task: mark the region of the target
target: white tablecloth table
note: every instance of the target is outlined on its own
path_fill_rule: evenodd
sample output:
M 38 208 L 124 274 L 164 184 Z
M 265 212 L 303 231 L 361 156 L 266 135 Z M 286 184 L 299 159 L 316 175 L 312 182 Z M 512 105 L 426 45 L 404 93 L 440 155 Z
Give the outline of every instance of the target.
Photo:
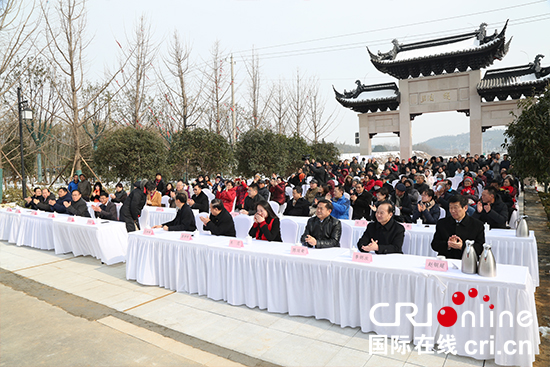
M 27 246 L 44 250 L 52 250 L 55 248 L 54 243 L 54 221 L 61 221 L 66 220 L 70 215 L 39 211 L 38 210 L 36 216 L 32 214 L 34 211 L 21 215 L 18 234 L 16 242 L 16 246 Z M 52 214 L 55 218 L 51 218 Z
M 495 279 L 466 274 L 452 267 L 453 262 L 460 269 L 460 260 L 451 260 L 448 272 L 424 270 L 426 257 L 409 255 L 374 255 L 370 264 L 352 262 L 349 250 L 340 248 L 324 249 L 310 249 L 307 256 L 290 255 L 291 244 L 255 240 L 241 248 L 229 247 L 230 238 L 203 235 L 190 241 L 179 241 L 179 234 L 156 231 L 154 236 L 146 236 L 139 232 L 131 233 L 127 262 L 127 278 L 152 285 L 156 284 L 175 290 L 203 294 L 215 300 L 224 300 L 233 305 L 244 305 L 292 315 L 311 316 L 345 326 L 360 327 L 365 332 L 375 331 L 380 334 L 418 342 L 423 335 L 437 341 L 439 336 L 450 334 L 455 338 L 457 354 L 482 359 L 496 359 L 496 364 L 529 366 L 538 352 L 539 339 L 533 284 L 527 266 L 499 265 Z M 494 339 L 495 351 L 503 351 L 508 340 L 531 343 L 531 353 L 506 355 L 490 352 L 488 348 L 469 354 L 466 342 L 488 340 Z M 525 327 L 504 325 L 482 326 L 479 317 L 490 320 L 490 305 L 494 305 L 494 314 L 499 315 L 507 310 L 514 318 L 523 311 L 532 314 L 531 324 Z M 450 327 L 439 326 L 437 315 L 443 306 L 454 306 L 458 315 L 458 322 Z M 475 326 L 462 324 L 462 316 L 470 310 L 477 318 Z M 394 322 L 398 316 L 394 305 L 400 302 L 409 304 L 400 312 L 401 322 L 396 325 L 383 325 Z M 425 325 L 411 323 L 404 317 L 411 312 L 411 303 L 419 309 L 414 321 Z M 466 298 L 462 305 L 453 304 L 453 295 L 461 291 Z M 373 314 L 378 324 L 369 315 L 374 305 L 388 303 Z M 478 289 L 478 295 L 472 298 L 467 294 L 472 287 Z M 485 295 L 491 297 L 487 303 L 482 299 Z M 471 317 L 464 319 L 471 323 Z
M 156 207 L 146 206 L 142 210 L 141 215 L 139 219 L 140 227 L 142 229 L 148 228 L 168 222 L 174 219 L 177 213 L 177 208 Z
M 66 220 L 57 220 L 53 221 L 54 227 L 53 237 L 55 250 L 56 255 L 71 252 L 76 256 L 85 256 L 90 255 L 99 259 L 107 265 L 111 265 L 120 262 L 124 262 L 126 258 L 128 240 L 128 236 L 125 226 L 123 222 L 94 219 L 96 224 L 92 225 L 86 224 L 90 218 L 79 217 L 74 216 L 75 222 L 69 222 Z
M 28 209 L 16 208 L 12 208 L 10 213 L 6 208 L 2 208 L 4 209 L 0 209 L 0 240 L 7 241 L 11 243 L 16 243 L 19 230 L 19 225 L 22 214 L 32 212 Z M 20 213 L 14 212 L 18 209 L 22 212 Z

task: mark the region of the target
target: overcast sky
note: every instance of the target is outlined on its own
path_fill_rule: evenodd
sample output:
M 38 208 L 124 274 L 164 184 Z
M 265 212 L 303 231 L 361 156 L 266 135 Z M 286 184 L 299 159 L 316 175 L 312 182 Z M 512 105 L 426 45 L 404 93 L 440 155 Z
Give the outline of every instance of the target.
M 357 114 L 339 105 L 334 99 L 332 84 L 339 91 L 354 89 L 357 78 L 365 84 L 374 84 L 398 80 L 376 70 L 370 62 L 366 46 L 373 51 L 388 51 L 394 38 L 406 43 L 473 31 L 483 22 L 488 23 L 488 34 L 501 29 L 506 19 L 511 19 L 506 35 L 508 40 L 513 35 L 510 51 L 502 61 L 497 61 L 489 68 L 497 68 L 525 64 L 532 61 L 538 53 L 548 55 L 541 63 L 550 66 L 550 1 L 512 1 L 508 0 L 480 1 L 387 0 L 383 1 L 347 0 L 280 0 L 260 1 L 210 0 L 197 1 L 177 0 L 88 0 L 88 34 L 94 38 L 87 52 L 91 71 L 99 75 L 105 66 L 114 66 L 118 54 L 115 39 L 123 44 L 140 16 L 144 15 L 151 23 L 155 41 L 160 42 L 160 52 L 164 52 L 169 37 L 175 28 L 192 47 L 192 58 L 199 63 L 209 59 L 209 50 L 217 39 L 228 56 L 233 51 L 236 61 L 236 84 L 239 92 L 245 92 L 246 74 L 242 60 L 250 55 L 252 47 L 258 50 L 264 82 L 275 82 L 280 79 L 291 79 L 298 69 L 307 76 L 314 76 L 319 78 L 329 113 L 335 109 L 339 112 L 339 127 L 327 138 L 331 141 L 353 143 L 355 132 L 359 130 Z M 420 142 L 436 136 L 451 135 L 467 132 L 469 128 L 468 118 L 462 114 L 451 112 L 419 116 L 413 122 L 413 142 Z M 389 142 L 397 143 L 399 138 L 385 139 L 377 136 L 373 143 Z M 245 104 L 239 95 L 236 103 Z

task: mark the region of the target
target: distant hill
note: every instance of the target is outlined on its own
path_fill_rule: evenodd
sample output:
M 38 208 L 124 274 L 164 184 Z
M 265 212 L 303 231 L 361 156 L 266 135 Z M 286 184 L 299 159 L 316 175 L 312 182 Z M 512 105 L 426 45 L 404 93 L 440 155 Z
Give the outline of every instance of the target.
M 431 155 L 448 155 L 463 154 L 469 151 L 469 132 L 464 134 L 444 136 L 433 138 L 417 144 L 413 144 L 413 150 L 423 151 Z M 504 141 L 504 129 L 488 129 L 483 135 L 483 153 L 486 154 L 492 152 L 506 152 L 501 146 Z M 359 146 L 346 144 L 336 143 L 337 148 L 339 149 L 341 154 L 350 153 L 359 153 Z M 399 151 L 399 147 L 394 145 L 377 145 L 373 147 L 373 152 Z

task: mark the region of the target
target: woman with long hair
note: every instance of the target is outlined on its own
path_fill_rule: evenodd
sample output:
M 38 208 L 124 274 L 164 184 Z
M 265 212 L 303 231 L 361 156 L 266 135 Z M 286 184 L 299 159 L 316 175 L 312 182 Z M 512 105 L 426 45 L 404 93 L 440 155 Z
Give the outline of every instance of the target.
M 256 239 L 262 240 L 282 242 L 280 230 L 280 221 L 268 202 L 264 201 L 261 201 L 256 204 L 256 213 L 254 216 L 254 222 L 252 227 L 249 232 L 250 236 Z

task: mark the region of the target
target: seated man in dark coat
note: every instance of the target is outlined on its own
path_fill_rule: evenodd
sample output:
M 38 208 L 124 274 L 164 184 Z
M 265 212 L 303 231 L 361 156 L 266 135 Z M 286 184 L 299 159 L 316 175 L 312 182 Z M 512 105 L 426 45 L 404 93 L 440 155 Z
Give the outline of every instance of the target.
M 141 212 L 147 201 L 147 196 L 156 189 L 155 183 L 146 179 L 135 183 L 138 187 L 131 191 L 120 210 L 120 221 L 124 221 L 126 224 L 126 228 L 129 233 L 140 229 L 139 226 L 139 219 Z
M 63 188 L 59 188 L 58 193 L 58 199 L 56 200 L 50 200 L 49 203 L 51 211 L 54 211 L 60 213 L 66 213 L 66 207 L 64 206 L 64 202 L 68 202 L 70 203 L 72 199 L 71 194 L 69 193 L 67 188 L 61 187 Z
M 461 195 L 456 195 L 449 200 L 449 211 L 451 215 L 439 220 L 436 226 L 436 230 L 431 245 L 432 249 L 440 255 L 453 259 L 461 259 L 463 251 L 465 247 L 464 241 L 469 240 L 474 240 L 474 248 L 478 256 L 481 254 L 485 241 L 484 228 L 483 223 L 476 219 L 466 215 L 468 204 L 468 199 Z
M 302 189 L 299 185 L 293 188 L 293 197 L 287 201 L 287 205 L 285 210 L 283 214 L 291 216 L 309 216 L 310 207 L 309 203 L 306 199 L 302 197 Z
M 355 190 L 350 196 L 351 205 L 353 208 L 353 214 L 351 219 L 357 220 L 366 219 L 370 218 L 370 206 L 373 200 L 373 195 L 365 189 L 361 182 L 356 185 Z
M 434 192 L 436 197 L 436 201 L 446 212 L 446 217 L 450 217 L 449 206 L 449 200 L 453 197 L 459 193 L 452 189 L 452 184 L 450 180 L 446 179 L 442 181 L 435 187 Z
M 257 184 L 251 184 L 248 189 L 248 195 L 249 196 L 245 197 L 243 209 L 239 212 L 242 214 L 251 216 L 256 213 L 256 207 L 257 203 L 261 201 L 265 201 L 263 197 L 259 193 L 259 188 Z
M 94 210 L 96 218 L 111 220 L 115 220 L 114 221 L 118 220 L 116 205 L 108 200 L 108 195 L 106 192 L 102 192 L 99 199 L 101 204 L 99 205 L 93 205 L 92 208 Z
M 209 205 L 209 201 L 208 198 L 204 192 L 202 192 L 200 185 L 196 184 L 195 184 L 193 188 L 194 193 L 191 199 L 188 200 L 188 204 L 191 208 L 192 209 L 198 209 L 200 213 L 201 212 L 208 212 Z
M 482 193 L 481 200 L 478 201 L 476 210 L 472 217 L 477 219 L 484 223 L 489 224 L 491 228 L 500 228 L 505 229 L 508 218 L 508 208 L 504 202 L 500 198 L 498 191 L 493 187 L 487 187 Z
M 204 229 L 210 231 L 214 235 L 220 235 L 225 236 L 236 237 L 236 232 L 234 224 L 233 218 L 229 212 L 225 208 L 221 199 L 213 199 L 210 205 L 210 211 L 211 213 L 209 217 L 199 217 L 204 224 Z
M 413 208 L 412 207 L 412 201 L 406 190 L 406 186 L 402 183 L 398 183 L 395 187 L 395 191 L 390 195 L 391 200 L 400 211 L 400 215 L 395 218 L 400 222 L 411 223 L 412 221 Z
M 37 204 L 43 201 L 42 191 L 40 188 L 36 187 L 34 190 L 34 195 L 30 197 L 25 198 L 26 204 L 25 202 L 25 207 L 28 208 L 37 210 Z
M 404 239 L 405 231 L 404 226 L 394 220 L 394 212 L 395 208 L 391 202 L 386 201 L 381 203 L 378 207 L 376 213 L 376 220 L 368 224 L 367 228 L 357 244 L 358 249 L 362 252 L 367 252 L 374 251 L 378 254 L 401 253 Z
M 36 203 L 36 205 L 37 209 L 50 212 L 51 211 L 53 211 L 50 206 L 50 200 L 51 200 L 55 201 L 56 199 L 55 195 L 53 193 L 52 194 L 48 188 L 44 188 L 43 190 L 42 188 L 42 193 L 43 201 L 41 202 Z
M 91 218 L 90 214 L 88 210 L 87 203 L 84 201 L 80 192 L 78 189 L 72 191 L 72 202 L 64 202 L 63 204 L 66 208 L 67 213 L 78 216 L 86 217 Z
M 301 242 L 303 246 L 318 248 L 340 247 L 340 240 L 342 229 L 340 220 L 331 216 L 332 208 L 332 202 L 326 199 L 320 199 L 318 202 L 316 212 L 316 216 L 309 219 L 306 226 L 303 234 L 301 237 Z
M 187 196 L 184 192 L 176 195 L 175 201 L 177 210 L 176 218 L 169 222 L 159 225 L 154 226 L 151 228 L 162 228 L 166 231 L 195 231 L 196 229 L 195 218 L 191 208 L 187 203 Z
M 111 199 L 111 202 L 116 203 L 124 203 L 127 197 L 127 192 L 123 189 L 123 185 L 121 183 L 117 183 L 115 187 L 115 193 L 110 195 Z

